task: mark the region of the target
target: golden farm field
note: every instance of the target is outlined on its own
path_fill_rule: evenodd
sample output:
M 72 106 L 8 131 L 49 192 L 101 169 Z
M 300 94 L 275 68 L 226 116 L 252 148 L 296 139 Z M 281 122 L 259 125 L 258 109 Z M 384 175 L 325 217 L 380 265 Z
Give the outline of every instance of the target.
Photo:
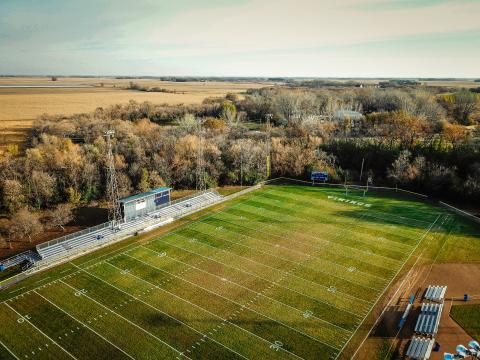
M 199 104 L 207 97 L 213 97 L 224 96 L 228 93 L 239 93 L 251 88 L 257 88 L 270 85 L 266 83 L 242 82 L 171 82 L 147 79 L 81 78 L 60 78 L 54 82 L 49 78 L 29 78 L 5 77 L 0 79 L 0 86 L 10 85 L 75 86 L 88 86 L 90 87 L 67 88 L 0 88 L 0 146 L 12 143 L 21 143 L 24 139 L 26 132 L 32 124 L 34 119 L 43 114 L 58 114 L 71 115 L 77 113 L 94 111 L 98 107 L 105 107 L 116 104 L 128 103 L 131 99 L 138 102 L 149 101 L 156 104 Z M 125 90 L 130 81 L 149 87 L 160 87 L 177 93 L 147 92 Z

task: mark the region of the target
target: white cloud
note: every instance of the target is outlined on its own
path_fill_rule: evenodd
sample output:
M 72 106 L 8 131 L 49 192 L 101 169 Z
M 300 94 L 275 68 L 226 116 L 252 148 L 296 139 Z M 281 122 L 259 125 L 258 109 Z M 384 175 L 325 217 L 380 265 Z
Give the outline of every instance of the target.
M 173 43 L 184 45 L 183 49 L 170 49 L 161 53 L 165 56 L 188 56 L 216 52 L 237 52 L 279 49 L 299 49 L 334 45 L 338 46 L 371 41 L 385 40 L 394 37 L 438 33 L 449 31 L 466 31 L 480 28 L 476 18 L 480 10 L 480 3 L 444 3 L 434 6 L 420 8 L 386 9 L 375 11 L 362 11 L 356 7 L 363 2 L 357 0 L 331 1 L 305 0 L 255 0 L 246 4 L 207 10 L 195 9 L 176 16 L 165 23 L 157 24 L 146 37 L 146 42 L 160 46 Z

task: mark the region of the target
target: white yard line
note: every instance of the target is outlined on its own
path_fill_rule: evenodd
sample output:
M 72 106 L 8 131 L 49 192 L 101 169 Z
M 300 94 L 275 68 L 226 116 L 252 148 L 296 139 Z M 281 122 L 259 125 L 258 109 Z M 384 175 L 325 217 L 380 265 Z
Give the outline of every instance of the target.
M 370 258 L 377 256 L 384 258 L 384 256 L 374 254 L 374 253 L 363 250 L 358 249 L 354 247 L 335 242 L 306 233 L 302 233 L 302 235 L 307 237 L 312 238 L 323 243 L 326 243 L 334 246 L 339 247 L 346 249 L 348 253 L 341 253 L 341 255 L 351 258 L 369 265 L 372 264 L 348 254 L 353 252 L 366 254 Z M 292 235 L 292 237 L 286 237 L 286 236 L 269 233 L 265 231 L 243 225 L 240 225 L 253 230 L 264 233 L 268 235 L 277 237 L 291 241 L 299 232 L 295 230 L 287 229 L 289 230 L 284 229 L 285 231 Z M 400 261 L 389 258 L 385 258 L 394 263 L 401 263 Z M 230 221 L 219 218 L 214 217 L 213 219 L 228 222 Z M 378 266 L 381 268 L 387 270 L 391 269 L 382 266 Z M 233 215 L 231 215 L 237 217 L 240 221 L 240 217 Z
M 174 261 L 185 265 L 200 272 L 213 276 L 223 281 L 225 281 L 248 291 L 256 295 L 261 296 L 278 303 L 291 309 L 297 312 L 301 315 L 303 314 L 305 310 L 302 310 L 278 300 L 265 295 L 261 292 L 256 291 L 242 285 L 220 276 L 203 270 L 194 266 L 175 259 L 167 255 L 168 258 Z M 127 254 L 125 255 L 129 257 L 146 265 L 168 274 L 173 277 L 192 284 L 194 284 L 187 280 L 183 277 L 169 272 L 142 260 L 133 256 Z M 351 330 L 346 329 L 340 326 L 323 319 L 319 318 L 312 314 L 311 316 L 321 322 L 339 329 L 346 332 L 351 333 Z
M 258 239 L 258 238 L 248 235 L 244 235 L 224 228 L 222 231 L 224 230 L 237 235 L 245 236 L 259 242 L 267 244 L 268 246 L 281 248 L 293 253 L 297 253 L 302 256 L 304 256 L 308 259 L 303 259 L 306 260 L 317 259 L 321 261 L 329 262 L 329 261 L 315 255 L 308 254 L 303 252 L 291 249 L 282 245 L 270 243 L 270 242 Z M 344 281 L 376 291 L 380 290 L 371 287 L 367 285 L 363 285 L 355 282 L 350 279 L 345 278 L 339 275 L 333 273 L 315 269 L 311 267 L 300 264 L 301 268 L 302 267 L 311 271 L 325 274 L 329 276 L 335 277 Z M 220 240 L 231 242 L 238 245 L 247 247 L 256 251 L 291 263 L 298 264 L 298 263 L 292 260 L 279 256 L 273 255 L 257 249 L 257 248 L 242 244 L 239 242 L 233 242 L 223 238 Z M 208 236 L 214 237 L 218 237 L 218 235 L 207 233 L 195 229 L 195 231 Z M 214 226 L 206 223 L 204 224 L 208 226 L 214 228 Z M 181 234 L 175 234 L 181 236 L 185 238 L 187 237 Z M 343 268 L 348 269 L 347 266 Z
M 425 238 L 435 224 L 441 216 L 440 213 L 435 220 L 421 237 L 416 246 L 412 251 L 407 259 L 404 263 L 398 270 L 396 274 L 385 288 L 384 292 L 380 295 L 375 303 L 359 325 L 356 330 L 363 324 L 367 317 L 374 308 L 383 295 L 388 289 L 394 280 L 398 275 L 410 258 L 415 251 Z M 386 311 L 387 307 L 385 307 L 371 328 L 357 348 L 355 352 L 351 357 L 351 359 L 355 359 L 354 358 L 370 334 L 373 328 Z M 335 360 L 339 357 L 345 348 L 353 337 L 355 335 L 356 331 L 351 335 L 351 338 L 347 342 L 338 354 Z M 399 286 L 394 296 L 397 294 L 401 287 Z M 418 256 L 417 261 L 421 258 Z M 405 277 L 404 281 L 407 279 Z
M 253 277 L 260 279 L 269 283 L 274 284 L 279 287 L 296 293 L 303 296 L 307 297 L 313 300 L 324 304 L 332 307 L 336 309 L 350 314 L 360 318 L 364 315 L 357 314 L 350 311 L 346 309 L 340 308 L 334 304 L 331 303 L 326 300 L 324 300 L 314 297 L 308 295 L 283 285 L 278 284 L 277 282 L 257 275 L 253 273 L 243 270 L 228 264 L 226 264 L 215 259 L 204 255 L 199 254 L 195 252 L 172 244 L 165 242 L 163 242 L 169 246 L 177 248 L 181 250 L 209 260 L 224 266 L 246 274 Z M 150 251 L 157 252 L 149 248 L 144 246 L 144 248 Z M 311 282 L 312 284 L 317 286 L 321 286 L 320 284 Z
M 445 239 L 436 256 L 429 268 L 429 269 L 426 275 L 425 274 L 425 279 L 422 285 L 424 285 L 429 275 L 432 270 L 434 264 L 436 263 L 438 256 L 442 250 L 444 245 L 445 245 L 449 236 L 452 231 L 452 229 L 450 229 L 447 234 L 444 235 Z M 390 355 L 390 351 L 392 347 L 396 342 L 398 336 L 402 330 L 402 328 L 400 328 L 395 335 L 395 336 L 391 342 L 390 340 L 390 345 L 384 359 L 386 359 Z M 446 215 L 441 224 L 440 223 L 440 228 L 450 217 L 450 215 Z M 419 253 L 417 260 L 416 260 L 414 266 L 418 262 L 419 258 L 423 258 L 423 253 L 425 252 L 425 248 L 420 255 Z M 418 276 L 414 276 L 414 281 L 406 290 L 408 291 L 415 282 L 416 280 L 420 275 L 420 273 Z M 401 281 L 403 282 L 399 288 L 400 290 L 402 288 L 405 281 Z M 410 271 L 414 270 L 413 269 L 413 265 L 411 270 Z M 436 226 L 439 227 L 439 225 Z M 408 278 L 408 276 L 405 277 Z M 389 305 L 388 303 L 387 306 Z
M 177 248 L 195 255 L 215 262 L 225 266 L 255 277 L 261 279 L 265 281 L 272 282 L 272 281 L 265 278 L 244 270 L 238 268 L 224 263 L 220 261 L 198 253 L 194 251 L 186 249 L 182 247 L 177 246 L 163 240 L 161 242 L 173 247 Z M 296 278 L 301 280 L 312 284 L 318 287 L 325 288 L 328 292 L 329 287 L 325 285 L 308 280 L 293 274 L 292 277 Z M 371 302 L 363 299 L 357 298 L 353 296 L 343 293 L 337 290 L 337 293 L 341 293 L 342 296 L 349 298 L 352 300 L 357 301 L 357 300 L 366 304 L 371 304 Z M 257 263 L 281 272 L 286 274 L 286 271 L 282 271 L 264 264 Z M 202 245 L 211 247 L 210 245 L 201 243 Z M 337 307 L 336 306 L 324 301 L 332 306 Z M 244 258 L 243 256 L 237 255 L 239 257 Z M 224 250 L 224 252 L 231 252 Z M 255 262 L 254 259 L 250 261 Z M 220 248 L 214 248 L 218 250 Z M 199 244 L 199 242 L 196 243 Z
M 451 233 L 453 230 L 453 224 L 451 229 L 450 227 L 450 229 L 446 235 L 445 233 L 445 239 L 442 245 L 438 251 L 431 265 L 430 266 L 428 271 L 426 275 L 425 274 L 425 279 L 423 283 L 424 285 L 426 281 L 438 259 L 438 258 L 446 244 L 447 243 Z M 449 220 L 450 215 L 449 214 L 447 219 L 444 221 Z
M 218 212 L 215 212 L 207 216 L 202 217 L 196 221 L 187 223 L 186 224 L 179 227 L 172 232 L 170 232 L 162 236 L 163 237 L 168 236 L 174 233 L 195 223 L 200 222 L 208 218 L 211 218 L 221 213 L 222 213 L 231 208 L 242 205 L 243 202 L 246 201 L 253 199 L 257 197 L 261 197 L 264 194 L 268 193 L 268 191 L 265 191 L 253 197 L 250 197 L 244 200 L 227 207 Z M 99 261 L 99 259 L 114 253 L 117 255 L 123 254 L 138 247 L 144 245 L 131 244 L 123 248 L 115 250 L 109 253 L 105 254 L 93 259 L 87 261 L 79 265 L 83 266 L 90 262 L 95 261 L 97 261 L 96 265 L 102 262 L 102 260 Z M 403 267 L 408 260 L 407 258 L 399 270 L 396 275 L 393 276 L 390 281 L 389 285 L 387 285 L 386 289 L 388 288 L 390 284 L 393 280 L 398 274 L 398 273 Z M 330 243 L 330 241 L 322 239 L 320 239 L 312 235 L 308 234 L 306 234 L 308 237 L 312 237 L 319 240 L 320 241 Z M 55 280 L 49 282 L 49 283 L 56 282 L 54 281 L 59 280 L 63 283 L 62 279 L 63 279 L 71 275 L 71 274 L 65 276 Z M 344 247 L 354 250 L 353 248 L 340 244 L 336 243 L 332 243 L 337 246 Z M 23 293 L 29 293 L 27 292 L 33 291 L 44 286 L 43 284 L 43 286 L 39 286 L 35 288 L 25 292 Z M 347 341 L 343 348 L 342 348 L 337 356 L 338 357 L 341 353 L 349 341 Z M 358 325 L 357 330 L 361 325 L 365 319 L 368 315 L 368 312 L 367 314 L 360 324 Z M 413 251 L 411 252 L 413 253 L 416 248 L 417 248 L 421 241 L 421 239 L 416 245 Z M 159 238 L 155 238 L 150 241 L 146 244 L 156 241 Z M 75 272 L 72 274 L 76 274 L 80 272 L 81 271 L 85 271 L 82 269 L 80 270 Z M 24 288 L 21 288 L 14 291 L 15 292 L 16 292 L 23 289 Z M 159 287 L 155 285 L 155 287 L 164 291 L 164 290 Z M 308 297 L 308 295 L 299 293 L 300 294 L 304 296 Z M 376 275 L 365 273 L 371 276 L 376 276 Z M 260 339 L 262 339 L 268 343 L 270 343 L 270 342 L 262 338 Z M 283 237 L 281 236 L 277 235 L 273 235 L 281 238 Z M 435 221 L 431 226 L 438 220 L 438 216 Z M 313 300 L 320 301 L 322 300 L 320 300 L 312 298 Z M 243 328 L 239 328 L 245 331 L 249 332 Z M 251 334 L 253 335 L 257 337 L 259 337 L 258 336 L 252 333 Z M 288 290 L 292 291 L 297 292 L 294 290 L 290 289 Z M 299 357 L 294 354 L 291 355 L 295 355 L 298 359 Z M 430 231 L 431 227 L 430 228 L 427 232 L 427 233 Z M 168 245 L 173 246 L 173 245 L 167 243 Z M 341 254 L 344 256 L 350 257 L 349 256 Z M 351 337 L 353 337 L 354 333 L 353 332 Z M 370 264 L 367 262 L 365 262 L 365 264 Z M 208 310 L 202 309 L 206 312 Z M 372 255 L 371 253 L 367 253 L 367 254 Z M 381 296 L 376 300 L 378 301 Z M 78 268 L 80 268 L 78 266 L 74 265 Z M 186 301 L 188 300 L 183 299 L 182 300 Z M 236 326 L 238 325 L 233 324 L 232 325 Z M 177 295 L 172 294 L 172 295 L 176 296 Z M 65 283 L 66 285 L 70 286 L 69 285 Z M 375 302 L 374 306 L 377 303 Z M 254 229 L 252 230 L 256 230 L 258 229 Z M 109 259 L 111 258 L 107 258 L 107 260 Z M 144 279 L 141 280 L 145 281 Z M 372 308 L 373 309 L 374 305 Z
M 208 292 L 218 296 L 229 302 L 233 303 L 238 306 L 245 308 L 261 316 L 279 324 L 284 326 L 289 329 L 311 339 L 312 340 L 321 344 L 329 347 L 335 350 L 339 349 L 318 339 L 297 329 L 293 328 L 287 324 L 286 324 L 279 320 L 276 320 L 270 317 L 259 312 L 233 300 L 227 298 L 222 295 L 215 292 L 207 289 L 197 284 L 189 282 L 191 284 Z M 107 262 L 105 263 L 121 271 L 124 270 L 110 263 Z M 142 280 L 146 282 L 152 284 L 144 279 L 135 275 L 131 274 L 130 275 Z M 187 280 L 183 280 L 187 282 Z
M 317 199 L 320 201 L 313 203 L 311 203 L 312 197 L 305 197 L 304 195 L 300 195 L 292 193 L 290 193 L 290 196 L 296 196 L 296 198 L 308 199 L 307 201 L 301 200 L 303 202 L 310 202 L 314 207 L 323 206 L 326 204 L 330 204 L 331 202 L 324 199 Z M 424 228 L 426 229 L 430 223 L 430 222 L 422 220 L 400 216 L 401 215 L 396 215 L 375 209 L 374 207 L 369 209 L 374 213 L 378 213 L 385 214 L 394 218 L 398 218 L 410 220 L 415 221 L 420 221 L 425 223 L 428 225 Z M 274 189 L 270 189 L 270 193 L 277 194 L 281 194 L 290 199 L 294 201 L 298 201 L 297 199 L 293 199 L 287 196 L 284 192 L 280 192 Z M 358 198 L 363 199 L 363 197 L 352 195 L 350 196 Z M 329 193 L 331 195 L 338 196 L 338 194 Z M 442 213 L 434 213 L 437 215 Z
M 56 345 L 62 350 L 69 356 L 73 359 L 77 359 L 77 358 L 65 349 L 54 340 L 51 338 L 36 326 L 27 318 L 20 314 L 20 313 L 7 303 L 5 303 L 5 305 L 15 312 L 18 315 L 31 325 L 34 328 L 45 337 L 49 339 L 50 341 Z
M 365 229 L 371 231 L 372 229 L 364 226 L 361 220 L 366 216 L 363 214 L 359 217 L 353 217 L 354 220 L 350 222 L 338 223 L 335 225 L 323 222 L 319 219 L 312 218 L 311 221 L 305 221 L 305 219 L 302 221 L 296 221 L 297 223 L 302 224 L 308 225 L 312 222 L 316 223 L 318 227 L 319 226 L 325 226 L 323 225 L 334 228 L 324 232 L 322 234 L 326 236 L 332 235 L 334 238 L 340 232 L 345 233 L 343 232 L 351 231 L 346 225 L 355 225 L 355 227 Z M 401 252 L 406 247 L 412 247 L 412 245 L 409 245 L 402 242 L 391 240 L 384 238 L 381 242 L 387 245 L 393 245 L 397 247 Z M 385 236 L 390 235 L 401 236 L 409 240 L 413 240 L 409 237 L 403 236 L 397 233 L 393 233 L 386 231 L 382 229 L 375 229 L 380 233 Z M 263 214 L 261 215 L 251 211 L 247 212 L 254 214 L 256 217 L 261 216 L 266 216 Z M 279 216 L 283 216 L 285 214 L 278 212 Z M 270 219 L 275 220 L 275 217 L 269 217 Z M 238 226 L 242 226 L 241 224 L 237 224 Z
M 363 250 L 356 248 L 352 243 L 352 246 L 343 244 L 335 241 L 323 239 L 306 232 L 301 234 L 331 244 L 347 248 L 351 251 L 367 253 L 370 257 L 375 256 L 389 261 L 393 263 L 402 263 L 399 260 L 389 257 L 373 252 L 368 252 L 368 250 Z M 347 225 L 354 225 L 351 230 L 346 226 L 345 226 L 338 230 L 337 234 L 332 239 L 341 238 L 346 232 L 354 233 L 353 228 L 357 227 L 361 222 L 360 218 L 354 222 Z M 362 245 L 371 246 L 373 245 L 369 242 L 361 241 L 362 240 L 353 239 L 354 243 Z M 282 229 L 289 233 L 298 234 L 300 231 L 289 229 Z M 274 235 L 278 237 L 285 238 L 284 236 Z M 245 226 L 246 228 L 250 228 L 251 230 L 255 230 L 255 229 Z M 377 249 L 378 250 L 382 251 L 386 249 Z
M 0 345 L 2 345 L 15 359 L 20 360 L 18 356 L 16 356 L 14 352 L 10 349 L 0 340 Z
M 217 214 L 222 213 L 231 208 L 241 205 L 246 199 L 225 207 L 218 211 L 212 213 L 208 215 L 200 217 L 200 218 L 194 221 L 191 221 L 179 226 L 172 231 L 164 234 L 159 237 L 162 238 L 171 235 L 184 228 L 196 223 L 212 217 Z M 93 258 L 82 263 L 78 266 L 74 264 L 70 261 L 69 263 L 73 266 L 79 268 L 79 266 L 83 266 L 93 261 L 102 262 L 100 259 L 115 253 L 118 255 L 140 246 L 143 244 L 133 243 L 111 251 L 107 253 Z M 34 290 L 38 289 L 55 281 L 64 279 L 80 271 L 81 270 L 76 270 L 78 271 L 63 276 L 55 279 L 48 282 L 43 285 L 38 286 L 28 290 L 18 295 L 26 294 Z M 263 192 L 258 194 L 248 199 L 252 199 L 257 197 L 262 196 Z M 26 288 L 24 287 L 12 291 L 9 293 L 14 293 Z M 145 244 L 151 243 L 159 238 L 154 238 Z M 93 255 L 94 251 L 90 254 L 84 254 L 87 255 Z M 9 298 L 0 303 L 6 302 Z M 114 243 L 110 244 L 113 245 Z
M 317 250 L 325 250 L 325 248 L 313 244 L 300 241 L 294 239 L 294 235 L 292 238 L 288 238 L 278 235 L 269 233 L 265 231 L 260 231 L 256 229 L 251 228 L 241 224 L 233 223 L 224 219 L 215 218 L 215 220 L 223 222 L 251 230 L 255 230 L 262 233 L 282 239 L 295 243 L 302 245 L 306 245 L 311 247 Z M 348 267 L 344 265 L 331 260 L 320 257 L 315 256 L 316 259 L 333 264 L 333 266 L 337 266 L 348 270 Z M 363 274 L 368 277 L 373 277 L 382 280 L 387 280 L 387 278 L 380 277 L 380 276 L 358 270 L 357 271 L 361 274 Z M 366 264 L 371 265 L 370 263 L 364 261 L 358 260 Z M 214 226 L 210 224 L 206 223 L 205 224 L 209 225 L 213 227 Z M 257 239 L 257 238 L 247 235 L 248 236 Z M 343 256 L 349 257 L 347 254 Z M 387 268 L 384 269 L 388 270 Z M 261 241 L 263 240 L 258 240 Z
M 107 339 L 92 328 L 69 313 L 41 294 L 36 291 L 34 291 L 34 292 L 45 300 L 59 310 L 85 327 L 94 333 L 102 339 L 120 351 L 128 357 L 132 359 L 134 359 L 134 357 L 133 357 L 122 349 Z
M 410 237 L 401 234 L 395 233 L 394 233 L 384 230 L 380 230 L 385 233 L 390 234 L 405 237 L 405 238 L 410 239 Z M 313 204 L 311 205 L 315 207 L 322 206 L 330 202 L 324 201 L 322 200 L 321 204 Z M 390 213 L 380 211 L 378 210 L 373 210 L 374 212 L 384 214 L 388 214 Z M 270 193 L 277 193 L 278 195 L 278 191 L 276 190 L 271 190 Z M 405 219 L 415 220 L 416 219 L 406 218 Z M 367 229 L 369 229 L 363 226 L 362 226 L 363 228 Z M 427 225 L 431 223 L 427 222 Z M 372 209 L 370 209 L 369 214 L 371 210 L 372 212 Z M 425 226 L 424 230 L 426 228 Z M 294 201 L 297 202 L 299 201 Z
M 22 288 L 19 288 L 15 290 L 8 292 L 11 294 L 15 293 L 21 290 L 25 289 L 25 287 L 20 287 Z
M 285 215 L 297 219 L 296 222 L 303 223 L 301 222 L 308 223 L 306 219 L 295 215 L 290 215 L 289 210 L 291 209 L 285 209 L 285 212 L 266 210 L 273 213 L 277 213 L 278 215 L 285 216 Z M 258 211 L 258 210 L 262 210 L 262 214 L 258 214 L 258 216 L 266 217 L 273 220 L 278 217 L 266 215 L 263 208 L 248 204 L 248 201 L 247 204 L 248 208 L 256 209 L 257 212 L 245 210 L 250 213 L 257 214 Z M 403 250 L 403 247 L 411 247 L 410 245 L 395 241 L 386 239 L 381 241 L 384 243 L 388 243 L 396 246 L 400 251 Z M 399 234 L 386 231 L 382 229 L 377 230 L 389 234 L 398 236 Z M 319 223 L 319 220 L 314 217 L 310 217 L 311 221 Z M 372 230 L 358 224 L 362 223 L 358 223 L 357 226 L 368 230 Z M 366 213 L 362 213 L 362 217 L 371 216 Z M 337 226 L 342 227 L 342 231 L 344 230 L 345 226 Z M 336 230 L 333 230 L 329 232 L 330 234 Z M 334 225 L 328 224 L 332 227 Z M 410 237 L 405 237 L 408 239 Z
M 209 337 L 205 334 L 184 322 L 167 313 L 152 305 L 142 300 L 130 293 L 126 291 L 121 289 L 107 281 L 85 270 L 82 271 L 85 272 L 89 275 L 94 277 L 119 291 L 153 309 L 158 312 L 159 312 L 183 325 L 203 337 L 206 337 L 210 339 L 214 342 L 228 350 L 236 354 L 245 359 L 248 359 L 234 350 L 233 350 L 212 338 Z
M 431 222 L 410 218 L 408 218 L 377 210 L 373 210 L 373 211 L 366 215 L 368 216 L 376 218 L 384 221 L 388 221 L 400 224 L 401 225 L 405 225 L 409 226 L 418 227 L 420 228 L 420 226 L 412 225 L 413 223 L 418 222 L 424 223 L 426 225 L 421 229 L 427 229 L 430 223 Z M 386 215 L 386 219 L 380 216 L 375 216 L 375 214 L 382 214 Z M 402 222 L 404 218 L 408 221 L 406 222 Z M 401 220 L 393 220 L 395 219 L 403 219 Z M 407 222 L 409 221 L 413 222 L 411 223 Z
M 188 357 L 178 350 L 172 346 L 162 340 L 142 327 L 128 319 L 124 317 L 108 307 L 102 304 L 96 300 L 84 293 L 85 294 L 81 294 L 98 305 L 102 307 L 108 311 L 114 314 L 130 324 L 134 326 L 144 332 L 148 335 L 155 339 L 159 342 L 165 345 L 180 355 L 185 357 L 188 358 Z M 74 287 L 62 280 L 59 281 L 69 287 L 75 291 L 81 290 Z
M 188 303 L 193 306 L 202 310 L 219 319 L 223 322 L 227 322 L 232 325 L 249 334 L 259 339 L 268 344 L 272 344 L 271 342 L 227 320 L 198 305 L 193 303 L 188 300 L 181 297 L 167 290 L 166 290 L 151 282 L 135 275 L 130 273 L 127 274 L 137 279 L 155 287 L 155 288 L 173 296 L 184 302 Z M 87 274 L 100 280 L 114 288 L 118 288 L 116 286 L 101 278 L 91 273 L 84 269 L 80 270 Z M 122 269 L 104 260 L 94 265 L 96 266 L 102 263 L 109 265 L 121 271 L 124 269 Z M 301 357 L 282 348 L 281 350 L 283 350 L 296 357 L 302 359 Z

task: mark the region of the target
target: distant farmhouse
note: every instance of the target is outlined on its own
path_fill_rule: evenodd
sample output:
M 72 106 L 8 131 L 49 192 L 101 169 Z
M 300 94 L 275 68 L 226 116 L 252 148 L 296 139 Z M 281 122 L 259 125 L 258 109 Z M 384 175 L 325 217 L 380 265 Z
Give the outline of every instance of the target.
M 363 115 L 359 112 L 350 110 L 338 110 L 334 113 L 333 120 L 340 121 L 342 121 L 346 119 L 350 119 L 354 122 L 362 119 Z
M 347 128 L 354 133 L 358 132 L 361 127 L 360 121 L 362 120 L 363 116 L 360 112 L 349 110 L 337 110 L 333 116 L 333 120 L 341 124 L 346 128 Z

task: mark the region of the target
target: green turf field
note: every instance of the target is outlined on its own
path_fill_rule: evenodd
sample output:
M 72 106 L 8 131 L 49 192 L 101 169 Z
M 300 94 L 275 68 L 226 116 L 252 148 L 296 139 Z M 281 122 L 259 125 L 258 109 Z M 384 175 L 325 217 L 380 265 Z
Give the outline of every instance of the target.
M 452 317 L 471 337 L 477 341 L 480 341 L 480 304 L 474 304 L 472 305 L 458 305 L 452 306 L 450 313 Z
M 441 209 L 420 202 L 370 194 L 364 199 L 361 192 L 350 191 L 347 198 L 343 190 L 314 188 L 303 186 L 267 186 L 232 202 L 221 210 L 202 217 L 147 243 L 132 241 L 78 259 L 25 280 L 0 293 L 0 317 L 2 329 L 0 333 L 0 359 L 162 359 L 166 358 L 215 359 L 335 359 L 341 354 L 364 320 L 407 261 L 427 243 L 431 247 L 445 245 L 455 234 L 441 242 L 454 218 Z

